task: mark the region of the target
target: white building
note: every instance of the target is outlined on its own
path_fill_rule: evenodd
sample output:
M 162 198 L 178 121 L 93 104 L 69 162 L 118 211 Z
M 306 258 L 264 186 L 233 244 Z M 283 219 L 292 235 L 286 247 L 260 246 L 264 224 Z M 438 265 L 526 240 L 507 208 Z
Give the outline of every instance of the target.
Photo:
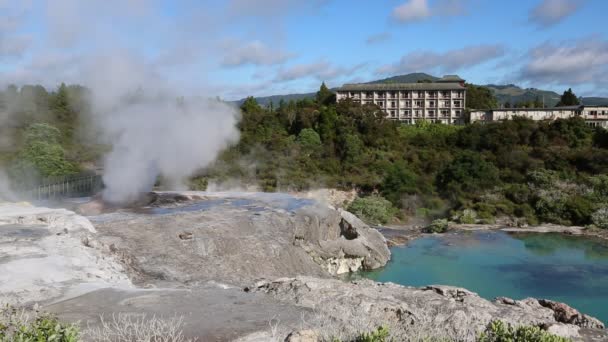
M 346 84 L 336 90 L 337 101 L 350 100 L 363 105 L 374 104 L 383 109 L 391 119 L 411 124 L 421 120 L 425 120 L 447 124 L 463 124 L 466 92 L 464 80 L 455 75 L 448 75 L 432 83 L 381 83 L 359 84 Z
M 510 120 L 514 117 L 523 117 L 538 121 L 541 120 L 548 120 L 565 119 L 573 117 L 580 117 L 584 119 L 587 124 L 594 127 L 598 126 L 608 128 L 608 106 L 589 106 L 581 105 L 579 106 L 571 106 L 548 108 L 508 108 L 485 110 L 473 110 L 470 114 L 470 122 L 488 122 Z

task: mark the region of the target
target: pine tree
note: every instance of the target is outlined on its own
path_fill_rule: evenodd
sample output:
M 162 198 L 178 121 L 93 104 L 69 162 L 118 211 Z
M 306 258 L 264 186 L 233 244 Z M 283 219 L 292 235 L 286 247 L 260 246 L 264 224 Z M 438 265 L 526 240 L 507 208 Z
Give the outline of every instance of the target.
M 327 105 L 333 102 L 335 102 L 335 94 L 329 90 L 325 83 L 324 81 L 316 95 L 316 99 L 317 103 L 324 105 Z
M 568 90 L 564 92 L 560 99 L 560 100 L 557 105 L 558 106 L 572 106 L 579 105 L 580 103 L 579 99 L 577 97 L 573 92 L 571 88 L 568 89 Z

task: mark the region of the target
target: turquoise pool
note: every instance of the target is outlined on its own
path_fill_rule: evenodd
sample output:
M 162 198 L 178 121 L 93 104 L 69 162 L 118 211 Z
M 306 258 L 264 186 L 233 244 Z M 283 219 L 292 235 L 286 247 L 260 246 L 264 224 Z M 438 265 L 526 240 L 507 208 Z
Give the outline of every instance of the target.
M 583 312 L 596 317 L 608 324 L 608 243 L 591 238 L 569 236 L 558 234 L 511 234 L 493 231 L 481 231 L 479 232 L 461 232 L 423 237 L 412 242 L 408 245 L 392 248 L 392 259 L 385 268 L 371 272 L 364 273 L 363 276 L 379 281 L 388 281 L 411 286 L 422 286 L 432 284 L 443 284 L 464 287 L 488 299 L 503 296 L 519 299 L 528 297 L 545 298 L 567 303 Z

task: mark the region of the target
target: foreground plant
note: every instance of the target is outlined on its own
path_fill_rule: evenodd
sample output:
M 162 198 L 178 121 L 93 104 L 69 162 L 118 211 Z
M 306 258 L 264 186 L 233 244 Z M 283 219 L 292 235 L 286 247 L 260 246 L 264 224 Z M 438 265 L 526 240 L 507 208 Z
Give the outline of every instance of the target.
M 480 335 L 478 342 L 570 342 L 570 339 L 565 338 L 551 334 L 538 327 L 532 326 L 524 326 L 514 327 L 501 321 L 492 321 L 485 332 Z
M 167 319 L 155 316 L 149 317 L 145 315 L 134 315 L 123 313 L 113 314 L 109 320 L 101 316 L 99 326 L 93 327 L 89 327 L 84 333 L 87 341 L 102 342 L 194 342 L 195 340 L 186 338 L 183 333 L 183 317 L 175 317 Z
M 23 310 L 14 308 L 15 307 L 7 306 L 0 310 L 0 342 L 75 342 L 79 341 L 79 330 L 75 325 L 62 323 L 54 316 L 50 314 L 34 312 L 35 313 L 27 313 Z

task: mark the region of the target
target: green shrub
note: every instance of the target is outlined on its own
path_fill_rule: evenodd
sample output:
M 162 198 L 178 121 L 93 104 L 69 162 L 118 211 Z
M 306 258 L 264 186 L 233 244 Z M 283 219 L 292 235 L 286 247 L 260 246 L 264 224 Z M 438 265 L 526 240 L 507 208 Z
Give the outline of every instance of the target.
M 549 333 L 535 326 L 524 326 L 514 327 L 501 321 L 492 321 L 489 325 L 485 332 L 480 335 L 477 342 L 569 342 L 569 339 L 557 336 Z
M 477 212 L 471 209 L 465 209 L 459 217 L 458 222 L 462 224 L 475 224 L 477 220 Z
M 389 340 L 389 332 L 388 328 L 384 327 L 379 327 L 377 330 L 369 333 L 364 333 L 359 336 L 355 339 L 355 342 L 388 342 Z
M 417 208 L 416 211 L 416 217 L 422 218 L 426 218 L 430 216 L 430 214 L 431 210 L 427 208 Z
M 526 218 L 525 219 L 527 224 L 530 225 L 536 225 L 539 223 L 534 210 L 529 204 L 524 204 L 517 206 L 514 211 L 514 214 L 518 217 Z
M 12 166 L 11 173 L 17 180 L 21 176 L 35 171 L 39 175 L 43 177 L 54 176 L 61 176 L 74 174 L 78 172 L 78 167 L 66 159 L 65 155 L 65 151 L 58 141 L 62 133 L 56 128 L 47 124 L 33 124 L 26 129 L 24 147 L 19 153 Z
M 591 223 L 591 217 L 594 212 L 594 204 L 590 201 L 584 197 L 580 196 L 572 196 L 567 199 L 565 206 L 566 215 L 570 220 L 573 224 L 580 225 L 585 225 Z
M 600 228 L 607 229 L 608 229 L 608 208 L 601 208 L 593 213 L 591 217 L 591 219 L 594 225 Z
M 49 314 L 38 314 L 30 320 L 23 313 L 14 308 L 7 306 L 0 311 L 0 342 L 77 342 L 79 339 L 79 329 L 74 325 L 61 323 L 56 317 Z
M 449 226 L 448 221 L 447 219 L 436 219 L 427 227 L 426 227 L 425 231 L 429 233 L 443 233 L 447 231 Z
M 348 208 L 348 210 L 363 220 L 371 224 L 385 224 L 396 215 L 397 211 L 388 200 L 380 196 L 374 195 L 355 199 Z

